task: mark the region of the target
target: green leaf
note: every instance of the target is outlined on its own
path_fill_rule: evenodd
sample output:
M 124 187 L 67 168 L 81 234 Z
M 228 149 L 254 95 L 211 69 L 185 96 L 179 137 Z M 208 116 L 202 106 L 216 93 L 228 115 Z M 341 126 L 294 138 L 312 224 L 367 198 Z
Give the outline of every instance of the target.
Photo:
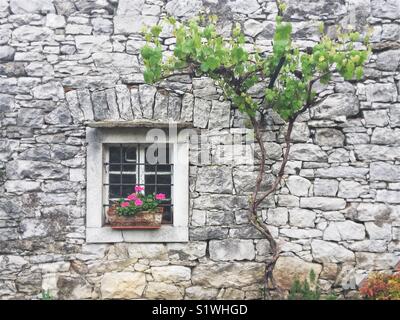
M 161 26 L 157 25 L 156 25 L 151 28 L 151 32 L 154 37 L 158 37 L 162 31 L 162 30 Z
M 151 46 L 145 45 L 141 50 L 141 54 L 143 58 L 144 59 L 146 60 L 150 58 L 153 52 L 153 48 L 149 47 Z
M 220 60 L 213 56 L 209 56 L 206 60 L 205 62 L 208 67 L 208 69 L 212 71 L 216 69 L 220 66 Z
M 233 48 L 231 53 L 232 59 L 234 63 L 238 63 L 246 60 L 247 58 L 247 53 L 240 47 L 235 47 L 237 48 Z
M 154 79 L 154 73 L 150 70 L 145 70 L 143 76 L 144 74 L 144 79 L 146 83 L 150 84 L 153 83 Z
M 205 62 L 203 62 L 200 66 L 201 71 L 206 72 L 209 70 L 209 65 Z
M 357 79 L 359 80 L 362 79 L 363 75 L 363 67 L 359 66 L 355 69 L 355 74 Z

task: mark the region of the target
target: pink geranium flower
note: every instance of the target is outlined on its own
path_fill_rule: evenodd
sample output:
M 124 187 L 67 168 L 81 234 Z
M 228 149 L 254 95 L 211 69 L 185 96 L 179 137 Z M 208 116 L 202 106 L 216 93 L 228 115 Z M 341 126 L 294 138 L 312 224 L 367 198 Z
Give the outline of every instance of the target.
M 135 186 L 135 191 L 138 192 L 145 190 L 144 189 L 144 187 L 140 186 Z
M 131 201 L 136 199 L 137 197 L 135 193 L 130 194 L 127 198 L 127 199 Z
M 157 199 L 155 200 L 164 200 L 166 198 L 165 194 L 161 193 L 157 194 L 156 194 L 155 198 Z
M 134 203 L 135 203 L 136 206 L 141 206 L 143 203 L 143 201 L 139 199 L 136 199 Z
M 122 202 L 121 205 L 121 207 L 128 207 L 129 206 L 129 202 Z

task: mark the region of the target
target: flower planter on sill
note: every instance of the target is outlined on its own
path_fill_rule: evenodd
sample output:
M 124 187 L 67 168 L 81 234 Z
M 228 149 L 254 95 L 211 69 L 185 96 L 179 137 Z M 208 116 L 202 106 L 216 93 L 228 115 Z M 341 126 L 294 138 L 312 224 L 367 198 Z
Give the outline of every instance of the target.
M 112 229 L 120 230 L 141 229 L 158 229 L 161 227 L 162 217 L 164 209 L 163 207 L 159 207 L 154 211 L 143 211 L 133 215 L 122 216 L 117 214 L 116 205 L 109 208 L 107 213 L 110 224 Z

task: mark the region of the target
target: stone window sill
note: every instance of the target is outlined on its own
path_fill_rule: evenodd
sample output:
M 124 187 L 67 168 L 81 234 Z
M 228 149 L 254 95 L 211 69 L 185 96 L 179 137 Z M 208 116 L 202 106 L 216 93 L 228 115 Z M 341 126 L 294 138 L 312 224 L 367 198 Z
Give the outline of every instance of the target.
M 163 225 L 160 229 L 154 230 L 128 230 L 124 231 L 118 230 L 114 230 L 110 227 L 90 228 L 86 228 L 86 243 L 106 243 L 129 242 L 159 242 L 187 242 L 189 237 L 188 234 L 188 230 L 187 226 L 179 226 Z

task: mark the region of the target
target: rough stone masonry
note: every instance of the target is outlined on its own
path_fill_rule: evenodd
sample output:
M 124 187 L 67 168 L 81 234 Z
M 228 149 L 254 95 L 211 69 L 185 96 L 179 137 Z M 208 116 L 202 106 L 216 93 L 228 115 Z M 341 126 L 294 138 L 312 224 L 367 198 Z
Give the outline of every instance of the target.
M 167 14 L 185 20 L 205 9 L 220 16 L 220 31 L 229 36 L 233 21 L 241 22 L 249 44 L 255 44 L 264 51 L 270 50 L 276 11 L 275 1 L 265 0 L 86 0 L 68 1 L 54 0 L 0 0 L 0 299 L 38 299 L 44 289 L 58 299 L 156 298 L 195 299 L 256 299 L 261 297 L 264 264 L 269 252 L 268 243 L 248 224 L 246 208 L 256 173 L 245 165 L 232 165 L 221 160 L 216 153 L 215 136 L 228 138 L 246 126 L 246 120 L 221 99 L 221 92 L 209 79 L 178 77 L 164 84 L 167 90 L 160 90 L 144 84 L 142 76 L 143 67 L 138 53 L 144 41 L 140 33 L 142 25 L 153 25 Z M 278 283 L 287 289 L 296 274 L 303 276 L 313 268 L 323 292 L 332 291 L 346 297 L 353 297 L 361 281 L 372 271 L 393 271 L 400 259 L 400 72 L 400 2 L 396 0 L 287 0 L 286 19 L 293 21 L 295 42 L 303 48 L 317 40 L 319 20 L 324 22 L 328 31 L 333 33 L 337 24 L 352 25 L 361 30 L 367 25 L 373 28 L 372 43 L 374 50 L 361 83 L 346 82 L 337 77 L 334 84 L 318 87 L 320 103 L 301 118 L 293 133 L 294 143 L 283 189 L 263 205 L 263 217 L 279 241 L 282 252 L 275 273 Z M 189 121 L 208 137 L 211 155 L 210 164 L 199 164 L 194 150 L 190 158 L 190 241 L 186 243 L 147 243 L 85 244 L 85 170 L 86 166 L 85 125 L 88 121 L 147 119 Z M 271 113 L 264 140 L 270 157 L 268 163 L 274 173 L 282 155 L 284 123 Z M 161 34 L 165 50 L 173 48 L 174 42 L 168 27 Z

